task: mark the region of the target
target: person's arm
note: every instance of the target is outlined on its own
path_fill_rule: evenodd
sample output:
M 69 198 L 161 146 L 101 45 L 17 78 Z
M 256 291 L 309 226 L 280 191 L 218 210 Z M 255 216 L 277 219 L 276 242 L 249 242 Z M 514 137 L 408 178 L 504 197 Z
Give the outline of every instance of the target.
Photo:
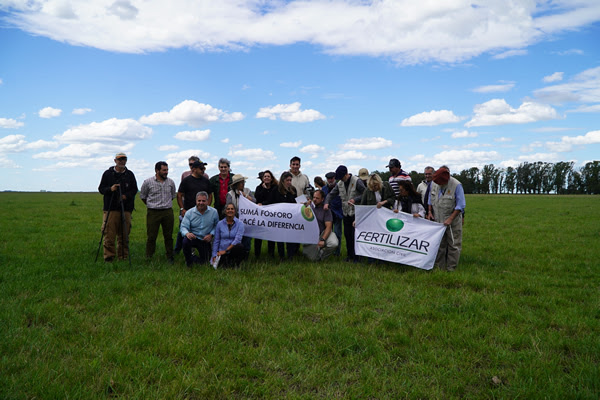
M 182 236 L 187 237 L 188 237 L 188 239 L 192 239 L 196 237 L 193 234 L 190 230 L 191 230 L 191 219 L 192 213 L 188 213 L 188 214 L 184 216 L 180 226 L 180 232 Z M 188 236 L 188 234 L 192 234 L 189 237 Z
M 221 255 L 225 253 L 223 250 L 223 252 L 219 251 L 221 236 L 219 227 L 217 226 L 215 230 L 215 234 L 212 249 L 212 256 L 213 258 L 218 255 Z
M 241 243 L 243 235 L 244 235 L 245 228 L 244 223 L 240 220 L 236 218 L 235 225 L 236 223 L 237 227 L 236 235 L 230 246 L 230 247 L 234 247 L 233 246 Z
M 177 202 L 179 206 L 183 213 L 181 214 L 183 215 L 185 214 L 184 205 L 184 201 L 183 203 L 184 197 L 184 193 L 180 192 L 177 192 Z
M 386 202 L 385 207 L 389 206 L 389 208 L 393 208 L 395 203 L 395 194 L 389 183 L 390 182 L 383 182 L 383 196 L 382 201 L 385 200 Z
M 146 199 L 147 201 L 148 191 L 148 184 L 144 181 L 141 188 L 140 193 L 140 199 L 144 202 L 142 203 L 147 204 Z
M 325 210 L 329 210 L 329 203 L 335 196 L 339 195 L 339 188 L 337 184 L 336 184 L 334 188 L 328 193 L 324 201 L 324 208 Z
M 353 203 L 354 204 L 360 203 L 362 196 L 365 191 L 365 187 L 363 182 L 359 179 L 357 179 L 356 184 L 356 189 L 358 194 L 355 198 L 351 199 L 354 200 Z

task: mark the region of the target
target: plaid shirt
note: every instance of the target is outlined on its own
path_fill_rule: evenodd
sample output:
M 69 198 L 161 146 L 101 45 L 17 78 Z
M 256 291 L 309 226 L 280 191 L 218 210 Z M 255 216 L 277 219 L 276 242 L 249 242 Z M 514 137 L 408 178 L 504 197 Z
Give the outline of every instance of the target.
M 155 175 L 143 181 L 143 183 L 140 192 L 140 198 L 145 202 L 148 209 L 168 209 L 172 208 L 172 201 L 176 196 L 176 191 L 174 181 L 167 177 L 164 181 L 158 181 Z

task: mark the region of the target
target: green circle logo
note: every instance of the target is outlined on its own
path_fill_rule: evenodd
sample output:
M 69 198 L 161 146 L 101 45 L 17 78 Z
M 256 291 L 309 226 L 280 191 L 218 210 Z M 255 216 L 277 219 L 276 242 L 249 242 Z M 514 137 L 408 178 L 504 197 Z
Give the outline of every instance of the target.
M 303 205 L 301 208 L 301 214 L 305 220 L 309 221 L 309 222 L 313 220 L 314 218 L 314 214 L 311 208 L 312 207 L 307 207 Z
M 404 226 L 404 222 L 402 220 L 393 218 L 395 219 L 389 219 L 386 223 L 386 228 L 391 232 L 396 232 L 400 231 L 403 227 Z

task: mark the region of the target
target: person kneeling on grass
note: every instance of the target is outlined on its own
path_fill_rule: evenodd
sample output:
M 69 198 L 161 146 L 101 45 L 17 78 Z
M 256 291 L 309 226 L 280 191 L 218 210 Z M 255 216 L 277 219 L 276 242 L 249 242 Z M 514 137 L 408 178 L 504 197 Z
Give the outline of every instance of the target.
M 212 260 L 213 266 L 216 261 L 217 256 L 220 257 L 218 265 L 222 267 L 237 267 L 246 257 L 246 252 L 241 242 L 244 232 L 244 224 L 235 216 L 237 211 L 233 202 L 226 205 L 224 210 L 225 218 L 218 222 L 215 231 L 215 236 L 212 253 Z
M 195 263 L 209 263 L 212 250 L 211 244 L 218 221 L 218 212 L 212 207 L 208 206 L 208 194 L 203 191 L 196 193 L 196 207 L 190 209 L 186 212 L 181 224 L 180 232 L 183 237 L 183 252 L 186 261 L 186 265 L 190 267 Z M 192 255 L 193 248 L 198 249 L 198 256 Z
M 331 211 L 324 209 L 324 205 L 325 193 L 321 190 L 314 191 L 311 207 L 314 215 L 318 221 L 320 235 L 318 244 L 303 244 L 303 254 L 308 257 L 311 261 L 319 261 L 326 258 L 335 252 L 339 244 L 337 236 L 332 232 L 333 224 L 333 217 Z

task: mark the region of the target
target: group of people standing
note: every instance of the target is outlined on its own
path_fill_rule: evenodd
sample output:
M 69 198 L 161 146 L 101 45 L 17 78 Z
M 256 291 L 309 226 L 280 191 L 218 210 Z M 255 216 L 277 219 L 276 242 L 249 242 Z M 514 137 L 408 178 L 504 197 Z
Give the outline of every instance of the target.
M 244 185 L 248 178 L 231 172 L 230 161 L 224 158 L 219 159 L 219 174 L 209 178 L 205 172 L 206 164 L 194 155 L 188 159 L 190 170 L 183 173 L 178 189 L 168 175 L 168 164 L 162 160 L 156 163 L 154 176 L 144 180 L 139 191 L 141 199 L 147 207 L 146 224 L 146 259 L 152 258 L 155 252 L 159 228 L 162 228 L 167 260 L 174 263 L 174 255 L 182 251 L 188 266 L 211 262 L 220 266 L 239 265 L 251 252 L 252 238 L 244 236 L 244 225 L 238 215 L 240 196 L 260 205 L 302 202 L 311 207 L 319 226 L 318 244 L 302 244 L 302 253 L 312 261 L 317 261 L 340 253 L 342 231 L 346 242 L 347 262 L 359 262 L 354 246 L 355 205 L 370 205 L 408 213 L 417 218 L 426 218 L 444 224 L 447 228 L 434 265 L 441 269 L 454 270 L 458 264 L 462 245 L 462 220 L 466 203 L 463 189 L 459 181 L 452 177 L 448 168 L 444 165 L 436 171 L 431 167 L 425 168 L 425 179 L 415 190 L 410 177 L 402 168 L 399 160 L 391 159 L 388 165 L 390 176 L 388 181 L 383 181 L 379 175 L 362 168 L 357 175 L 352 175 L 344 164 L 325 175 L 325 181 L 319 177 L 315 178 L 313 187 L 308 177 L 300 171 L 301 159 L 294 156 L 290 161 L 290 169 L 282 173 L 278 179 L 269 169 L 259 173 L 260 183 L 253 192 Z M 104 260 L 125 259 L 129 256 L 128 238 L 131 227 L 131 216 L 138 187 L 134 174 L 126 167 L 127 157 L 124 153 L 116 153 L 114 166 L 105 171 L 98 189 L 104 196 L 104 214 L 102 230 L 104 237 Z M 267 241 L 267 255 L 275 258 L 275 249 L 280 260 L 294 258 L 300 249 L 300 244 Z M 174 218 L 172 203 L 175 197 L 180 208 L 179 225 L 175 247 L 173 243 Z M 254 256 L 260 258 L 262 250 L 262 240 L 254 238 Z M 117 237 L 119 252 L 114 244 Z

